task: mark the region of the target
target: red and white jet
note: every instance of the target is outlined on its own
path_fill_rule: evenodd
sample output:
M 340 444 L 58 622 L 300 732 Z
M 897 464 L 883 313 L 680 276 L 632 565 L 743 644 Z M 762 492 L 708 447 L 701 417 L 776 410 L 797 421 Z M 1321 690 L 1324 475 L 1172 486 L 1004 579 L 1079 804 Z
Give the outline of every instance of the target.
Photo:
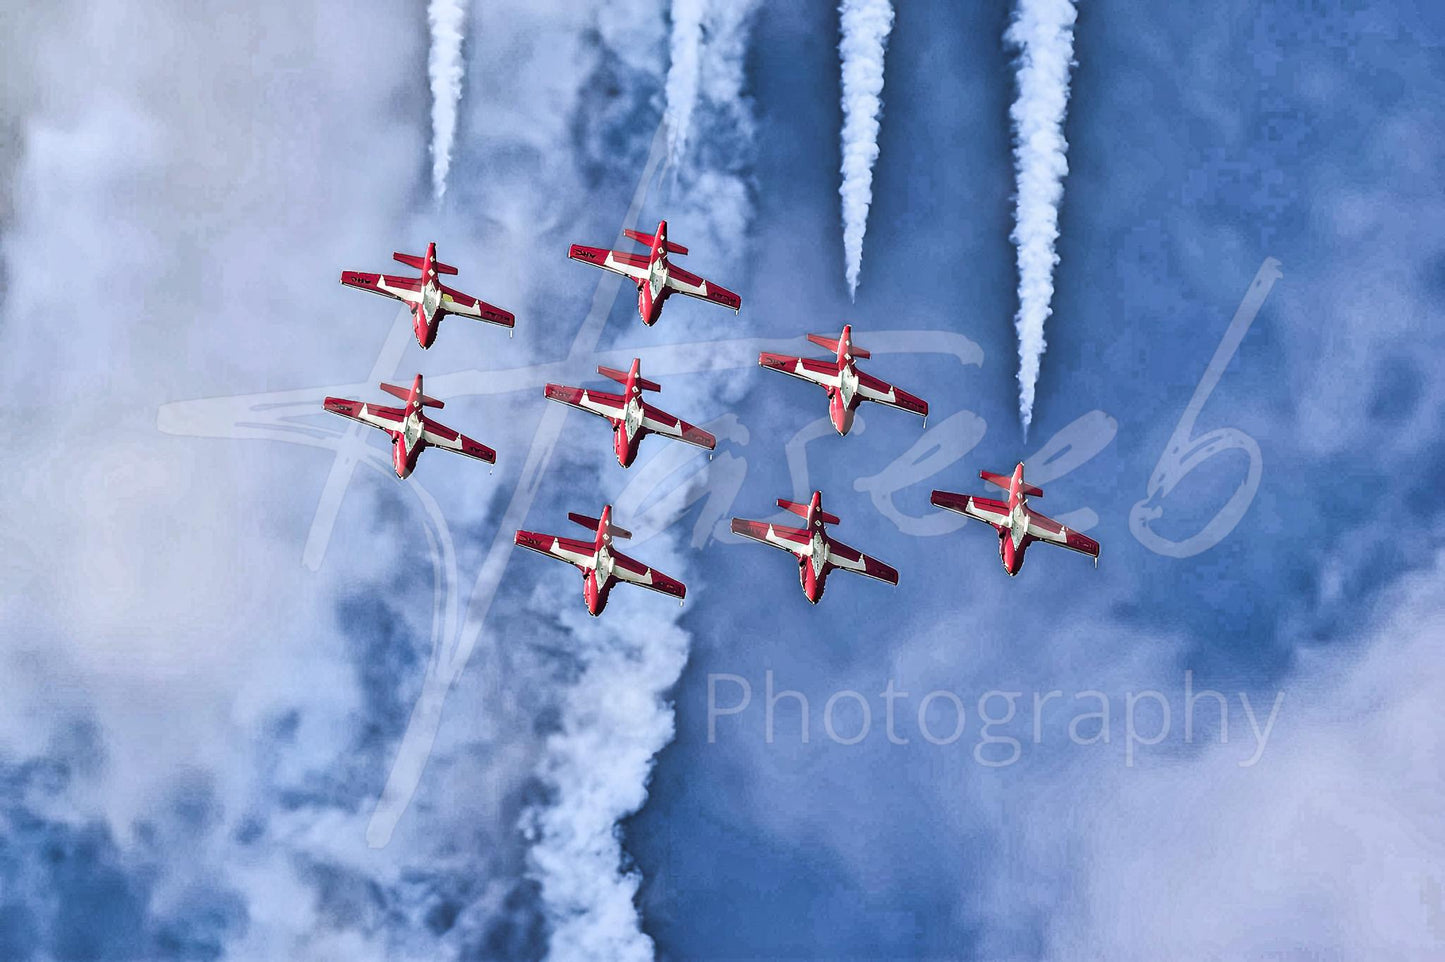
M 613 550 L 612 543 L 614 538 L 622 539 L 631 538 L 631 532 L 611 524 L 612 506 L 604 505 L 599 519 L 575 513 L 567 514 L 570 520 L 596 533 L 593 541 L 584 541 L 520 530 L 515 533 L 515 544 L 566 562 L 577 567 L 584 577 L 584 593 L 589 613 L 595 617 L 604 610 L 612 587 L 619 582 L 629 583 L 673 596 L 681 601 L 686 595 L 686 585 Z
M 635 282 L 639 291 L 638 307 L 643 324 L 650 326 L 659 319 L 665 299 L 673 293 L 680 293 L 729 307 L 739 312 L 741 301 L 738 295 L 670 263 L 667 254 L 686 255 L 689 249 L 666 240 L 667 222 L 662 220 L 653 236 L 629 229 L 624 231 L 625 236 L 647 246 L 648 254 L 642 254 L 576 245 L 570 245 L 569 257 L 627 277 Z
M 421 271 L 419 278 L 373 273 L 343 271 L 340 278 L 343 285 L 380 294 L 404 302 L 412 309 L 414 333 L 419 344 L 423 349 L 429 348 L 435 340 L 441 319 L 448 314 L 469 317 L 506 327 L 510 331 L 516 322 L 513 314 L 439 283 L 438 274 L 458 274 L 457 268 L 436 261 L 435 243 L 429 243 L 423 257 L 394 252 L 394 260 Z
M 1043 490 L 1024 481 L 1024 464 L 1020 461 L 1011 476 L 1004 476 L 985 471 L 980 472 L 980 478 L 1008 491 L 1008 502 L 937 490 L 932 491 L 930 500 L 932 504 L 989 524 L 998 531 L 1000 556 L 1004 567 L 1010 576 L 1016 575 L 1021 567 L 1027 547 L 1036 541 L 1058 545 L 1093 557 L 1096 568 L 1100 547 L 1098 542 L 1030 509 L 1027 505 L 1028 497 L 1042 497 Z
M 805 505 L 779 499 L 777 505 L 805 518 L 805 527 L 800 529 L 764 522 L 733 518 L 731 528 L 734 533 L 790 552 L 797 557 L 801 586 L 808 601 L 816 605 L 823 595 L 827 576 L 835 568 L 860 574 L 896 585 L 898 581 L 898 572 L 888 565 L 828 536 L 825 524 L 839 524 L 839 518 L 823 511 L 821 507 L 821 491 L 815 491 L 809 503 Z
M 406 479 L 412 472 L 422 451 L 429 446 L 447 450 L 494 464 L 496 451 L 428 418 L 422 412 L 423 407 L 443 408 L 443 402 L 424 395 L 422 376 L 418 373 L 410 389 L 384 383 L 380 384 L 382 390 L 405 401 L 405 407 L 400 409 L 333 397 L 325 397 L 324 406 L 326 411 L 378 428 L 391 436 L 393 447 L 393 465 L 398 478 Z
M 546 397 L 607 419 L 613 426 L 615 451 L 618 462 L 624 468 L 629 467 L 636 458 L 642 438 L 648 434 L 658 434 L 712 450 L 717 442 L 713 435 L 643 401 L 642 391 L 661 391 L 661 385 L 640 376 L 640 359 L 635 358 L 627 372 L 599 366 L 596 372 L 625 386 L 622 395 L 550 383 L 545 385 Z
M 809 341 L 834 352 L 833 359 L 814 359 L 762 352 L 759 356 L 759 366 L 821 385 L 828 395 L 830 420 L 840 435 L 846 435 L 852 426 L 854 412 L 865 399 L 921 415 L 926 420 L 928 409 L 927 402 L 857 369 L 855 360 L 870 358 L 870 352 L 851 344 L 852 325 L 844 325 L 840 337 L 836 339 L 814 334 L 806 335 Z

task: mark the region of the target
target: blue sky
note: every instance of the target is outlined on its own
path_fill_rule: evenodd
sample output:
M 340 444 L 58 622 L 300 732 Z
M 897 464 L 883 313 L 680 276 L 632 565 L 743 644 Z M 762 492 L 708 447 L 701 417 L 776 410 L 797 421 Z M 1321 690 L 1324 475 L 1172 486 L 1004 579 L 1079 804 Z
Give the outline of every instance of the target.
M 712 464 L 655 442 L 623 473 L 593 420 L 572 413 L 531 498 L 527 462 L 547 424 L 540 389 L 493 394 L 500 372 L 568 359 L 559 379 L 585 385 L 604 356 L 573 345 L 600 288 L 563 245 L 610 242 L 634 198 L 663 111 L 685 0 L 585 8 L 558 2 L 472 4 L 448 199 L 432 209 L 425 10 L 268 3 L 198 16 L 190 7 L 20 8 L 7 42 L 0 163 L 0 326 L 11 457 L 0 658 L 11 683 L 0 721 L 0 954 L 12 959 L 1433 958 L 1445 937 L 1440 808 L 1442 580 L 1434 483 L 1442 463 L 1440 346 L 1442 14 L 1402 4 L 1227 3 L 1210 8 L 1091 2 L 1079 10 L 1053 312 L 1029 441 L 1018 426 L 1007 5 L 900 4 L 887 50 L 879 156 L 856 304 L 848 302 L 839 219 L 838 12 L 829 5 L 705 5 L 689 149 L 642 198 L 639 225 L 667 217 L 689 267 L 742 293 L 740 316 L 676 298 L 656 328 L 643 329 L 625 290 L 596 315 L 598 348 L 674 365 L 658 403 L 692 422 L 735 416 Z M 396 375 L 452 384 L 445 421 L 499 449 L 497 471 L 433 454 L 407 483 L 358 468 L 317 571 L 300 563 L 337 436 L 319 413 L 289 445 L 233 426 L 267 416 L 244 405 L 363 384 L 397 314 L 335 283 L 340 268 L 373 269 L 431 239 L 468 290 L 518 313 L 517 337 L 452 319 L 430 352 L 406 347 Z M 766 517 L 793 488 L 787 445 L 825 413 L 822 393 L 751 367 L 752 344 L 679 361 L 691 343 L 835 332 L 847 320 L 861 345 L 971 343 L 979 358 L 879 350 L 866 368 L 931 401 L 927 428 L 903 413 L 865 407 L 856 433 L 806 442 L 807 480 L 843 520 L 835 535 L 901 569 L 898 588 L 838 574 L 812 609 L 786 556 L 707 532 L 719 516 Z M 1263 471 L 1246 513 L 1216 545 L 1183 559 L 1155 553 L 1131 533 L 1129 517 L 1243 296 L 1267 257 L 1281 273 L 1200 414 L 1195 433 L 1232 427 L 1256 442 Z M 896 510 L 929 526 L 931 487 L 983 493 L 979 480 L 1067 436 L 1098 451 L 1047 484 L 1041 510 L 1091 520 L 1102 563 L 1037 547 L 1015 580 L 1001 572 L 993 537 L 978 525 L 914 535 L 884 515 L 858 481 L 897 471 Z M 637 505 L 635 554 L 690 584 L 687 606 L 623 588 L 593 623 L 570 571 L 532 555 L 484 567 L 504 521 L 555 532 L 607 500 Z M 1179 540 L 1205 527 L 1247 472 L 1237 449 L 1207 460 L 1168 495 L 1155 533 Z M 377 801 L 410 757 L 426 762 L 376 846 Z M 1185 678 L 1226 698 L 1227 743 L 1206 698 L 1185 741 Z M 796 698 L 777 702 L 774 741 L 765 739 L 767 681 L 807 697 L 808 742 Z M 1108 742 L 1069 729 L 1095 702 L 1109 705 Z M 419 718 L 436 707 L 435 742 L 414 756 Z M 442 682 L 473 611 L 475 648 Z M 894 744 L 885 731 L 885 686 L 900 695 Z M 932 450 L 940 470 L 895 468 Z

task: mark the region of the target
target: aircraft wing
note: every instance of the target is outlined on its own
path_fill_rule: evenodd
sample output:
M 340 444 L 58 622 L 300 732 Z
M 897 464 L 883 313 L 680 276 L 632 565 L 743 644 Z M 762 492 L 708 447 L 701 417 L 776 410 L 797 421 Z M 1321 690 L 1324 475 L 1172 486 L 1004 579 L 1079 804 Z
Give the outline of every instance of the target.
M 1030 511 L 1027 534 L 1036 540 L 1053 544 L 1091 556 L 1097 563 L 1100 547 L 1098 542 L 1049 518 Z
M 686 598 L 686 585 L 627 556 L 614 552 L 612 574 L 622 581 L 673 596 L 679 599 Z
M 568 257 L 630 278 L 638 282 L 645 280 L 648 273 L 649 261 L 647 256 L 633 253 L 576 245 L 570 245 Z
M 838 365 L 834 360 L 806 358 L 763 352 L 759 356 L 759 365 L 792 376 L 827 387 L 837 387 L 839 383 Z
M 894 585 L 898 584 L 899 576 L 896 569 L 848 545 L 830 538 L 827 560 L 829 564 L 840 569 L 850 571 Z
M 788 551 L 793 554 L 806 553 L 810 539 L 806 531 L 785 526 L 734 518 L 731 523 L 731 529 L 735 534 Z
M 740 309 L 741 300 L 738 295 L 674 265 L 669 264 L 666 286 L 673 291 L 729 307 L 737 313 Z
M 324 407 L 326 411 L 390 432 L 400 430 L 405 416 L 403 411 L 394 408 L 327 396 L 324 401 Z
M 427 444 L 494 464 L 497 456 L 494 450 L 445 426 L 426 418 L 424 422 L 423 437 Z
M 515 544 L 572 564 L 584 570 L 591 569 L 595 564 L 595 547 L 593 543 L 522 530 L 518 530 L 515 535 Z
M 857 394 L 867 400 L 895 407 L 926 417 L 928 413 L 928 405 L 922 399 L 903 391 L 882 380 L 855 369 L 858 382 Z
M 341 283 L 352 288 L 374 292 L 412 304 L 419 302 L 421 282 L 418 278 L 412 278 L 374 273 L 343 271 L 341 275 Z
M 683 421 L 664 411 L 644 403 L 642 424 L 650 432 L 680 440 L 709 449 L 715 448 L 716 438 L 709 432 Z
M 956 512 L 999 528 L 1008 521 L 1008 507 L 1005 503 L 991 499 L 936 490 L 930 496 L 931 503 L 939 507 Z
M 442 295 L 441 306 L 448 314 L 469 317 L 509 328 L 514 327 L 515 319 L 513 314 L 482 301 L 472 296 L 442 285 L 440 289 Z
M 545 387 L 545 394 L 547 398 L 614 421 L 621 418 L 625 400 L 619 395 L 548 383 Z

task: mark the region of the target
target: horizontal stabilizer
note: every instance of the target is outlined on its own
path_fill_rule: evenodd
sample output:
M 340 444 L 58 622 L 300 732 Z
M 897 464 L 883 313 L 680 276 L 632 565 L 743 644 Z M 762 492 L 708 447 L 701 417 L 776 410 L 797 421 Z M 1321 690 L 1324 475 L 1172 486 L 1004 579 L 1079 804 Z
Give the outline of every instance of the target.
M 655 244 L 656 234 L 645 234 L 635 230 L 625 229 L 623 235 L 650 248 Z M 669 253 L 685 255 L 689 252 L 687 248 L 666 240 L 663 248 Z
M 424 257 L 395 252 L 393 253 L 394 260 L 420 271 L 425 269 L 425 261 Z M 435 261 L 435 268 L 439 274 L 445 274 L 456 275 L 459 270 L 455 267 Z
M 836 355 L 839 344 L 838 339 L 830 338 L 821 335 L 807 334 L 808 340 L 817 345 L 825 348 Z M 870 352 L 855 345 L 851 345 L 851 354 L 854 358 L 867 359 L 871 357 Z
M 629 372 L 598 366 L 597 372 L 602 375 L 621 384 L 626 384 Z M 662 390 L 661 385 L 657 383 L 639 376 L 636 380 L 635 384 L 643 390 L 657 392 Z
M 980 471 L 980 478 L 993 484 L 1005 490 L 1010 490 L 1012 478 L 986 471 Z M 1043 490 L 1026 482 L 1021 485 L 1020 492 L 1027 497 L 1043 497 Z
M 782 499 L 777 499 L 777 505 L 802 517 L 806 518 L 809 510 L 809 505 L 796 503 Z M 827 524 L 841 524 L 839 517 L 820 510 L 819 517 Z
M 575 523 L 596 533 L 601 520 L 577 513 L 569 512 L 568 518 Z M 609 533 L 613 538 L 622 539 L 628 539 L 632 537 L 632 533 L 615 525 L 609 525 Z
M 411 393 L 409 388 L 381 383 L 380 388 L 387 393 L 405 401 L 410 399 Z M 421 404 L 426 407 L 443 408 L 445 402 L 422 394 L 421 399 Z

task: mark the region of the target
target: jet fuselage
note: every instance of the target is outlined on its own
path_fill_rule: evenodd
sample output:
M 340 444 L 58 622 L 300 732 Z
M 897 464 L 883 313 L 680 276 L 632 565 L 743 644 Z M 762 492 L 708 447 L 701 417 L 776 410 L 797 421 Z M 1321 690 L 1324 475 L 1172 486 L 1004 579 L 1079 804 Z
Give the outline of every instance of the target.
M 641 319 L 645 325 L 652 326 L 660 317 L 663 305 L 670 291 L 667 286 L 668 266 L 666 244 L 666 220 L 660 222 L 649 253 L 649 264 L 647 277 L 639 286 L 638 306 Z

